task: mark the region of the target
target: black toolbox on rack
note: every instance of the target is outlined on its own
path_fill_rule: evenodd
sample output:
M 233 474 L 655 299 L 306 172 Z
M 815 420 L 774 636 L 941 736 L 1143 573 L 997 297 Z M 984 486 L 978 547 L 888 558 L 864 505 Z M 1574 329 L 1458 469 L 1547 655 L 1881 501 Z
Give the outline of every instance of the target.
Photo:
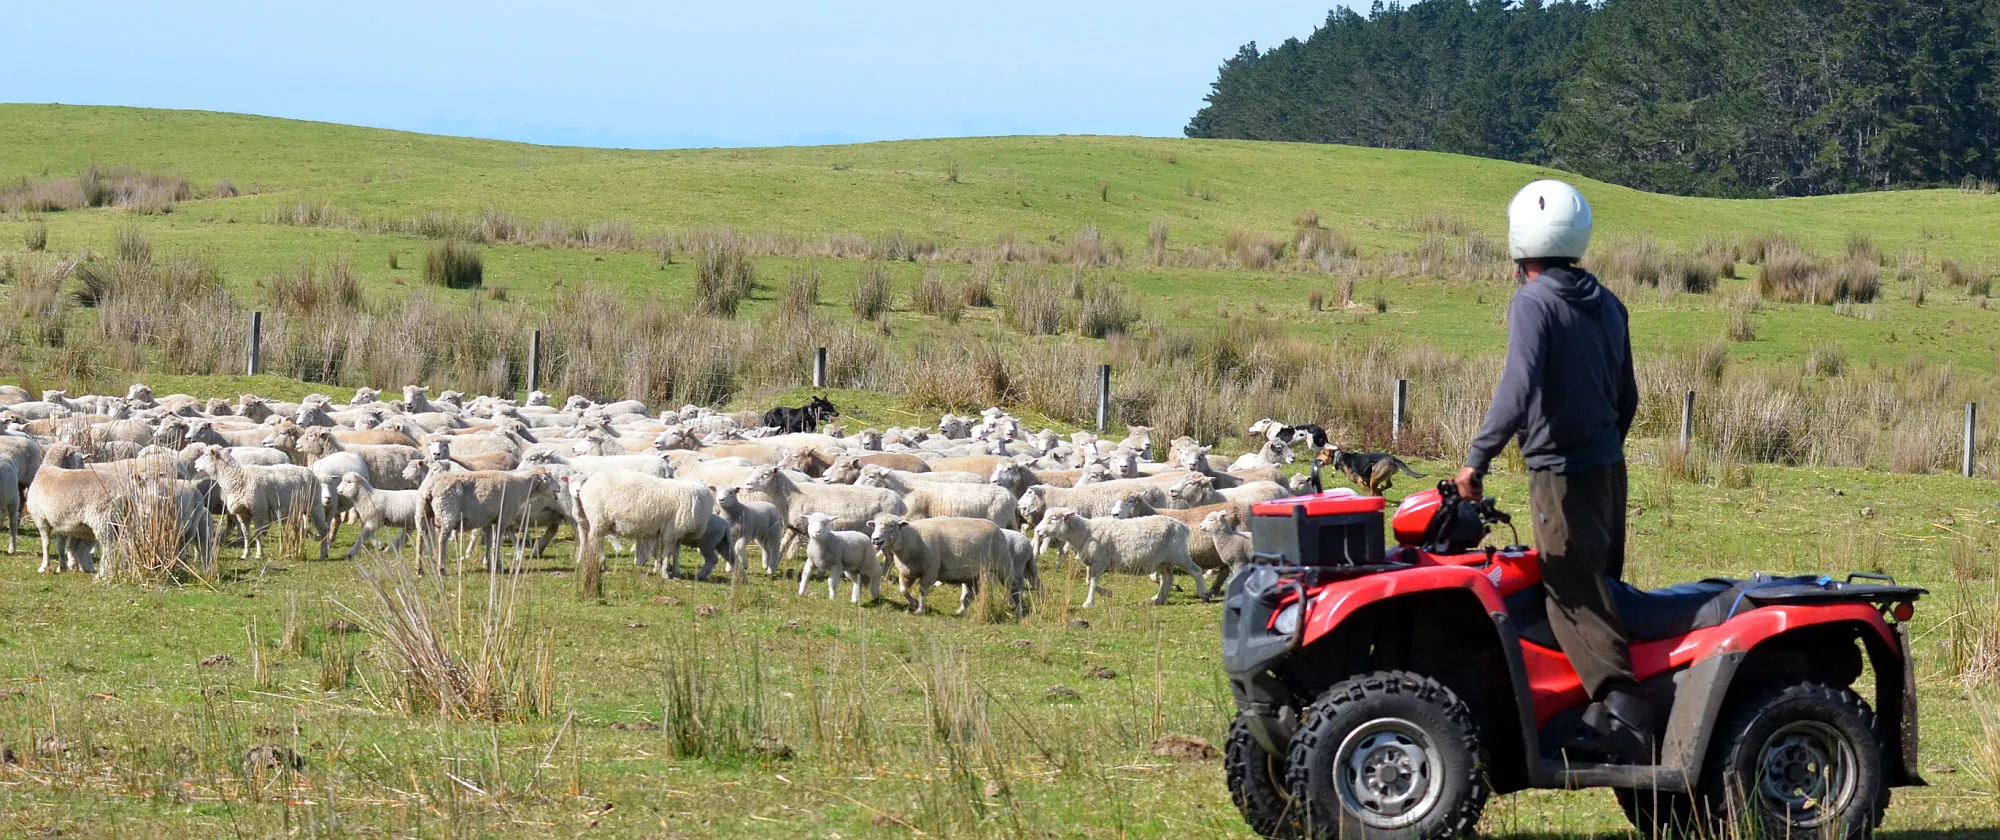
M 1259 562 L 1295 566 L 1359 566 L 1380 563 L 1384 557 L 1384 498 L 1376 496 L 1357 496 L 1346 490 L 1254 503 L 1250 528 L 1255 556 Z

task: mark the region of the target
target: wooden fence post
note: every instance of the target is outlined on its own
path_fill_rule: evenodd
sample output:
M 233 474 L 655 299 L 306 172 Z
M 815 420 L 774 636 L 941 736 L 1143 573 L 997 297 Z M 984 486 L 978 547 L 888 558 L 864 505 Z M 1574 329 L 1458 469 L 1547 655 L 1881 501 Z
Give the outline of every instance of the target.
M 1399 443 L 1406 417 L 1408 389 L 1408 379 L 1400 378 L 1396 381 L 1393 399 L 1392 418 L 1392 442 Z
M 1692 390 L 1687 390 L 1684 395 L 1682 410 L 1680 430 L 1680 446 L 1683 452 L 1689 451 L 1691 447 L 1693 430 L 1693 416 L 1696 392 Z
M 1964 477 L 1973 477 L 1975 470 L 1975 437 L 1977 413 L 1977 402 L 1968 402 L 1965 407 L 1964 424 L 1962 471 Z
M 246 368 L 248 375 L 257 376 L 261 371 L 261 334 L 262 312 L 253 312 L 251 316 L 250 329 L 247 350 L 247 361 Z
M 1107 364 L 1100 364 L 1098 372 L 1098 382 L 1096 412 L 1096 430 L 1101 433 L 1106 429 L 1108 422 L 1110 394 L 1110 380 L 1111 366 Z
M 812 386 L 816 389 L 822 389 L 827 387 L 827 347 L 818 347 L 815 351 L 812 373 Z
M 540 329 L 535 329 L 532 334 L 529 351 L 527 384 L 530 392 L 539 391 L 541 386 L 541 345 L 542 333 Z

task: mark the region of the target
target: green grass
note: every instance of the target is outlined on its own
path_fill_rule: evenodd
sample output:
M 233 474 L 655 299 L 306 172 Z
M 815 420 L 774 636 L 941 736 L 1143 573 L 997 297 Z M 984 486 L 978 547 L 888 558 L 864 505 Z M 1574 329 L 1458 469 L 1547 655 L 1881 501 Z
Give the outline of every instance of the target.
M 1041 608 L 1020 624 L 985 624 L 946 615 L 909 616 L 892 603 L 860 608 L 825 600 L 818 581 L 799 599 L 795 580 L 701 583 L 652 579 L 614 557 L 603 603 L 577 602 L 565 538 L 551 560 L 531 563 L 520 584 L 526 625 L 550 629 L 557 704 L 550 717 L 518 723 L 449 722 L 395 711 L 379 642 L 325 629 L 348 608 L 375 615 L 354 563 L 283 561 L 265 578 L 226 555 L 232 574 L 216 585 L 148 588 L 33 573 L 33 539 L 1 575 L 0 737 L 24 762 L 0 771 L 0 834 L 27 835 L 57 827 L 67 836 L 266 836 L 289 827 L 313 836 L 573 834 L 632 836 L 905 836 L 896 819 L 937 835 L 1247 836 L 1227 802 L 1219 762 L 1159 759 L 1149 749 L 1160 735 L 1193 735 L 1219 744 L 1232 710 L 1221 675 L 1213 606 L 1192 602 L 1184 592 L 1162 609 L 1144 604 L 1145 579 L 1119 576 L 1108 584 L 1118 596 L 1082 612 L 1080 578 L 1057 575 Z M 1898 791 L 1886 837 L 1995 830 L 1993 792 L 1978 775 L 1983 750 L 1976 694 L 1945 672 L 1953 615 L 1969 597 L 1995 615 L 1994 510 L 1985 484 L 1949 478 L 1761 468 L 1748 489 L 1665 483 L 1651 470 L 1635 474 L 1632 578 L 1644 585 L 1754 571 L 1883 570 L 1934 588 L 1915 619 L 1929 788 Z M 733 717 L 793 747 L 789 760 L 736 751 L 718 735 L 709 758 L 673 758 L 662 730 L 669 668 L 704 675 L 712 728 Z M 1484 829 L 1502 836 L 1624 837 L 1626 829 L 1607 792 L 1529 793 L 1495 800 Z M 235 766 L 245 749 L 268 742 L 295 748 L 309 763 L 304 774 L 258 788 Z M 345 649 L 356 659 L 354 681 L 331 691 L 317 688 L 328 652 Z M 970 715 L 989 732 L 954 741 L 932 727 L 935 714 Z M 488 576 L 474 572 L 444 582 L 473 606 L 484 602 Z M 259 686 L 245 632 L 254 621 L 271 676 Z M 1975 567 L 1951 572 L 1952 542 L 1963 535 L 1975 541 Z M 1517 509 L 1523 493 L 1519 474 L 1498 474 L 1492 489 Z M 953 745 L 985 754 L 970 763 L 971 795 L 949 759 Z M 35 754 L 33 745 L 52 734 L 70 746 L 67 753 Z M 1074 703 L 1044 699 L 1052 685 L 1078 691 Z M 202 668 L 197 661 L 221 652 L 234 664 Z M 839 717 L 859 713 L 868 720 L 863 735 Z M 1083 676 L 1092 665 L 1114 669 L 1110 681 Z M 439 620 L 475 624 L 476 609 Z M 985 797 L 986 781 L 999 779 L 1004 795 Z M 825 710 L 817 739 L 811 708 Z M 975 699 L 954 705 L 954 686 Z

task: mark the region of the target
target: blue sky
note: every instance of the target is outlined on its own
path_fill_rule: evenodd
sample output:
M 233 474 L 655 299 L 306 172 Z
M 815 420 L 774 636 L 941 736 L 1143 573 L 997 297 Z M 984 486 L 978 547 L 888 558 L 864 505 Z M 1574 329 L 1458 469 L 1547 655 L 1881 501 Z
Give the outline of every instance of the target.
M 1310 34 L 1332 3 L 1270 0 L 957 3 L 900 2 L 447 2 L 102 2 L 57 0 L 17 4 L 5 12 L 9 66 L 0 76 L 0 100 L 207 109 L 556 144 L 646 147 L 771 145 L 970 135 L 1080 133 L 1176 136 L 1201 103 L 1218 65 L 1248 40 L 1264 46 Z

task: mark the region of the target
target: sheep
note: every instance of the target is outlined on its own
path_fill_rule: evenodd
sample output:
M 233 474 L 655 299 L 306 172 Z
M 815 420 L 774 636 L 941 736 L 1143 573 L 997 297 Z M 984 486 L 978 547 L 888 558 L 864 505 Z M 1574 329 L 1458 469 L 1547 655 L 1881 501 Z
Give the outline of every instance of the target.
M 343 475 L 336 486 L 336 493 L 356 514 L 361 529 L 345 557 L 352 558 L 383 526 L 397 526 L 402 530 L 386 550 L 393 552 L 399 550 L 417 524 L 422 492 L 416 489 L 382 489 L 373 487 L 365 476 L 357 472 L 349 472 Z
M 735 555 L 747 562 L 746 547 L 753 541 L 759 546 L 766 572 L 773 577 L 779 573 L 780 548 L 784 531 L 784 519 L 777 506 L 769 502 L 742 499 L 739 488 L 732 486 L 722 486 L 715 490 L 717 510 L 728 523 L 733 541 L 732 550 Z
M 477 439 L 439 435 L 431 438 L 425 451 L 428 457 L 456 462 L 472 471 L 509 471 L 519 466 L 519 458 L 514 451 L 487 448 L 477 444 L 466 445 L 458 442 Z
M 1216 510 L 1206 515 L 1198 526 L 1198 530 L 1208 536 L 1222 567 L 1227 570 L 1227 575 L 1234 575 L 1250 564 L 1253 556 L 1252 540 L 1248 535 L 1236 530 L 1237 519 L 1228 511 Z
M 544 468 L 533 468 L 523 471 L 432 471 L 420 489 L 418 520 L 420 554 L 433 550 L 437 572 L 443 573 L 445 543 L 453 533 L 484 529 L 489 569 L 497 569 L 500 530 L 518 524 L 525 526 L 530 515 L 556 500 L 557 478 Z
M 1117 444 L 1116 448 L 1137 453 L 1143 457 L 1152 451 L 1152 427 L 1140 426 L 1130 426 L 1126 437 Z
M 264 466 L 242 464 L 224 447 L 211 445 L 205 449 L 194 465 L 196 470 L 215 479 L 228 515 L 245 538 L 244 557 L 249 558 L 254 543 L 257 557 L 263 558 L 261 537 L 271 524 L 302 518 L 311 525 L 320 544 L 320 560 L 326 559 L 332 532 L 321 497 L 321 484 L 311 470 L 291 464 Z
M 883 570 L 870 534 L 860 532 L 834 530 L 831 517 L 823 513 L 814 513 L 807 516 L 806 541 L 808 563 L 802 568 L 797 595 L 804 596 L 810 575 L 815 568 L 826 575 L 829 600 L 836 600 L 838 582 L 844 574 L 853 580 L 850 602 L 857 605 L 864 584 L 868 587 L 872 601 L 880 601 L 880 587 Z
M 1157 509 L 1140 499 L 1134 498 L 1122 501 L 1114 507 L 1110 515 L 1114 518 L 1125 519 L 1147 516 L 1167 516 L 1181 521 L 1191 529 L 1188 544 L 1190 557 L 1198 568 L 1217 573 L 1209 581 L 1211 591 L 1218 591 L 1228 567 L 1218 552 L 1218 547 L 1208 533 L 1200 530 L 1199 525 L 1208 515 L 1219 511 L 1228 514 L 1233 521 L 1247 521 L 1251 513 L 1249 504 L 1223 503 L 1188 509 Z
M 1038 469 L 1031 465 L 1014 462 L 999 464 L 989 475 L 989 483 L 1005 488 L 1018 497 L 1030 487 L 1038 484 L 1067 488 L 1077 486 L 1087 470 L 1079 469 Z
M 635 539 L 636 562 L 644 567 L 654 547 L 663 553 L 654 565 L 661 577 L 680 577 L 678 557 L 682 543 L 703 537 L 716 510 L 716 499 L 708 487 L 697 483 L 649 476 L 627 471 L 610 471 L 584 477 L 572 484 L 579 527 L 579 550 L 602 554 L 604 538 L 615 535 Z M 705 556 L 704 575 L 714 561 Z
M 1264 442 L 1257 451 L 1242 455 L 1228 467 L 1228 471 L 1246 470 L 1264 467 L 1280 467 L 1291 464 L 1295 460 L 1293 450 L 1289 442 L 1272 439 Z
M 413 490 L 417 486 L 414 482 L 407 483 L 400 477 L 410 462 L 422 459 L 423 452 L 415 447 L 390 444 L 374 445 L 344 443 L 328 429 L 315 427 L 303 430 L 297 440 L 296 449 L 313 462 L 342 453 L 352 454 L 367 465 L 366 477 L 379 490 Z
M 989 574 L 1007 583 L 1018 610 L 1024 571 L 1013 564 L 1015 555 L 1008 545 L 1001 528 L 984 519 L 947 517 L 911 521 L 892 514 L 876 519 L 871 536 L 874 545 L 891 558 L 898 577 L 898 587 L 916 614 L 926 612 L 928 591 L 938 583 L 959 583 L 962 588 L 958 614 L 964 614 L 983 576 Z M 913 597 L 910 584 L 917 586 Z
M 124 493 L 113 479 L 85 468 L 79 455 L 65 446 L 58 445 L 48 448 L 46 462 L 40 465 L 36 481 L 29 487 L 23 507 L 37 529 L 41 547 L 40 573 L 50 573 L 50 549 L 57 553 L 55 573 L 71 569 L 94 572 L 95 566 L 91 559 L 91 545 L 108 538 L 119 519 Z
M 44 451 L 39 441 L 24 433 L 13 431 L 11 423 L 0 423 L 0 461 L 12 465 L 17 482 L 17 490 L 24 493 L 35 479 L 39 468 L 44 459 Z
M 883 488 L 855 487 L 801 482 L 774 465 L 756 467 L 741 485 L 741 489 L 764 494 L 784 515 L 788 529 L 786 544 L 781 553 L 787 552 L 794 539 L 791 532 L 803 533 L 804 517 L 813 512 L 824 512 L 833 517 L 834 527 L 840 530 L 861 530 L 883 514 L 902 515 L 907 509 L 900 494 Z
M 1168 489 L 1169 496 L 1182 508 L 1191 508 L 1227 502 L 1248 504 L 1286 497 L 1292 494 L 1286 486 L 1277 482 L 1263 481 L 1247 483 L 1237 487 L 1220 490 L 1215 489 L 1212 477 L 1192 472 Z
M 965 517 L 986 519 L 1003 528 L 1012 528 L 1019 524 L 1017 499 L 1003 488 L 980 482 L 974 476 L 974 483 L 953 483 L 917 480 L 917 474 L 901 473 L 878 466 L 864 467 L 855 487 L 878 487 L 892 490 L 902 495 L 909 519 L 933 517 Z
M 1200 571 L 1192 561 L 1188 548 L 1189 527 L 1177 519 L 1161 516 L 1118 519 L 1108 517 L 1090 518 L 1064 506 L 1048 509 L 1036 528 L 1037 532 L 1074 549 L 1087 566 L 1089 590 L 1082 608 L 1092 607 L 1104 572 L 1113 569 L 1134 573 L 1157 571 L 1160 575 L 1160 589 L 1154 601 L 1154 605 L 1165 605 L 1173 587 L 1173 571 L 1180 570 L 1194 577 L 1197 599 L 1207 600 L 1207 589 Z
M 970 439 L 973 425 L 973 418 L 956 416 L 951 414 L 945 414 L 939 421 L 937 429 L 944 438 L 950 440 Z
M 621 455 L 580 455 L 564 457 L 552 453 L 538 452 L 525 459 L 525 463 L 532 465 L 561 464 L 569 466 L 581 473 L 592 475 L 615 471 L 633 472 L 658 478 L 673 478 L 676 472 L 672 464 L 661 452 Z
M 729 522 L 718 514 L 710 515 L 707 526 L 697 535 L 691 534 L 680 543 L 681 547 L 694 546 L 703 557 L 703 564 L 696 574 L 697 580 L 708 580 L 719 560 L 733 573 L 743 567 L 741 559 L 735 552 Z M 675 575 L 679 571 L 676 562 Z

